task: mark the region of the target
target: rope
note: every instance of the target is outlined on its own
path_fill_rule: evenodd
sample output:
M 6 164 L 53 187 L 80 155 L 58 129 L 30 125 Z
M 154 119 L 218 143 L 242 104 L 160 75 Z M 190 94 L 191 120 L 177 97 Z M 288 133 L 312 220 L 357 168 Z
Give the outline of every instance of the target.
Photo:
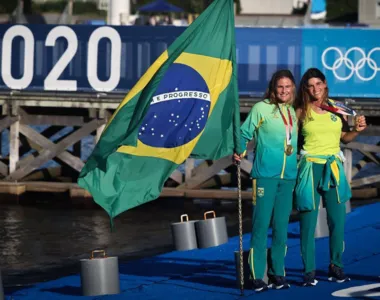
M 237 162 L 238 178 L 238 207 L 239 227 L 239 256 L 240 262 L 239 260 L 240 284 L 240 290 L 242 297 L 244 294 L 244 276 L 243 255 L 243 238 L 242 217 L 242 206 L 241 185 L 241 167 L 240 162 Z

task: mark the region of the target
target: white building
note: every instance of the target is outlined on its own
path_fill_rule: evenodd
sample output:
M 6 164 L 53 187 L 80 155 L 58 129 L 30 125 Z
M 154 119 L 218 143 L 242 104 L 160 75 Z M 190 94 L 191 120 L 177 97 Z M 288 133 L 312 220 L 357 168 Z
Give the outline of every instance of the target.
M 380 1 L 378 0 L 359 0 L 358 15 L 359 23 L 367 24 L 374 27 L 380 27 Z
M 283 15 L 288 15 L 292 14 L 294 0 L 240 0 L 241 6 L 241 14 L 244 15 L 250 14 L 251 15 L 272 15 L 276 14 Z
M 304 23 L 304 16 L 292 14 L 295 9 L 301 9 L 308 0 L 240 0 L 241 6 L 241 11 L 235 20 L 237 26 L 264 26 L 285 27 L 302 26 Z

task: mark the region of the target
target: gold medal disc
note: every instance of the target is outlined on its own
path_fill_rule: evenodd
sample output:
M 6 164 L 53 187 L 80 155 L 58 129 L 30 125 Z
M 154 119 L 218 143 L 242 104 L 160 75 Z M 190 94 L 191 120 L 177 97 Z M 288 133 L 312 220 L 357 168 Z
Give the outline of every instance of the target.
M 294 149 L 292 145 L 287 145 L 285 152 L 287 156 L 288 155 L 289 156 L 293 153 Z

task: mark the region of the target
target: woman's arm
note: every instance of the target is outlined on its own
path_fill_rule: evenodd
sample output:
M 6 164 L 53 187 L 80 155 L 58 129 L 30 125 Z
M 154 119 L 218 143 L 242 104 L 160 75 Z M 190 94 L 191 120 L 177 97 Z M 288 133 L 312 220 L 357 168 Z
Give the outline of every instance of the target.
M 241 158 L 245 156 L 247 144 L 253 139 L 253 136 L 255 132 L 261 125 L 263 121 L 263 119 L 260 112 L 260 103 L 254 105 L 249 114 L 247 118 L 240 128 L 241 132 L 241 149 L 244 151 L 241 153 L 235 153 L 233 158 L 235 162 L 241 160 Z

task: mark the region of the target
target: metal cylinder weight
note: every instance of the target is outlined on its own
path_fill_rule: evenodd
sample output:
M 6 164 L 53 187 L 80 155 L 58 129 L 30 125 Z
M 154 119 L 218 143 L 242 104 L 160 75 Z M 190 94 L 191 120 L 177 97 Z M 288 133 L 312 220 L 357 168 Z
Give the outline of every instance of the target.
M 119 278 L 118 257 L 107 257 L 104 250 L 96 250 L 92 251 L 90 259 L 81 259 L 81 278 L 82 292 L 83 296 L 96 296 L 114 294 L 120 294 L 120 282 Z M 94 253 L 100 253 L 103 255 L 95 257 Z
M 196 232 L 198 241 L 198 248 L 207 248 L 221 245 L 228 242 L 228 238 L 226 222 L 225 217 L 216 217 L 215 211 L 209 211 L 204 213 L 204 220 L 200 220 L 195 223 Z M 207 217 L 210 213 L 214 216 L 209 219 Z
M 189 221 L 188 214 L 184 214 L 180 217 L 182 222 L 172 223 L 171 225 L 173 241 L 174 246 L 176 250 L 181 251 L 197 249 L 198 248 L 195 227 L 195 221 Z
M 316 237 L 314 238 L 320 238 L 329 236 L 329 229 L 327 219 L 327 212 L 325 207 L 323 207 L 323 202 L 321 197 L 320 202 L 319 210 L 318 214 L 316 227 L 314 236 Z

